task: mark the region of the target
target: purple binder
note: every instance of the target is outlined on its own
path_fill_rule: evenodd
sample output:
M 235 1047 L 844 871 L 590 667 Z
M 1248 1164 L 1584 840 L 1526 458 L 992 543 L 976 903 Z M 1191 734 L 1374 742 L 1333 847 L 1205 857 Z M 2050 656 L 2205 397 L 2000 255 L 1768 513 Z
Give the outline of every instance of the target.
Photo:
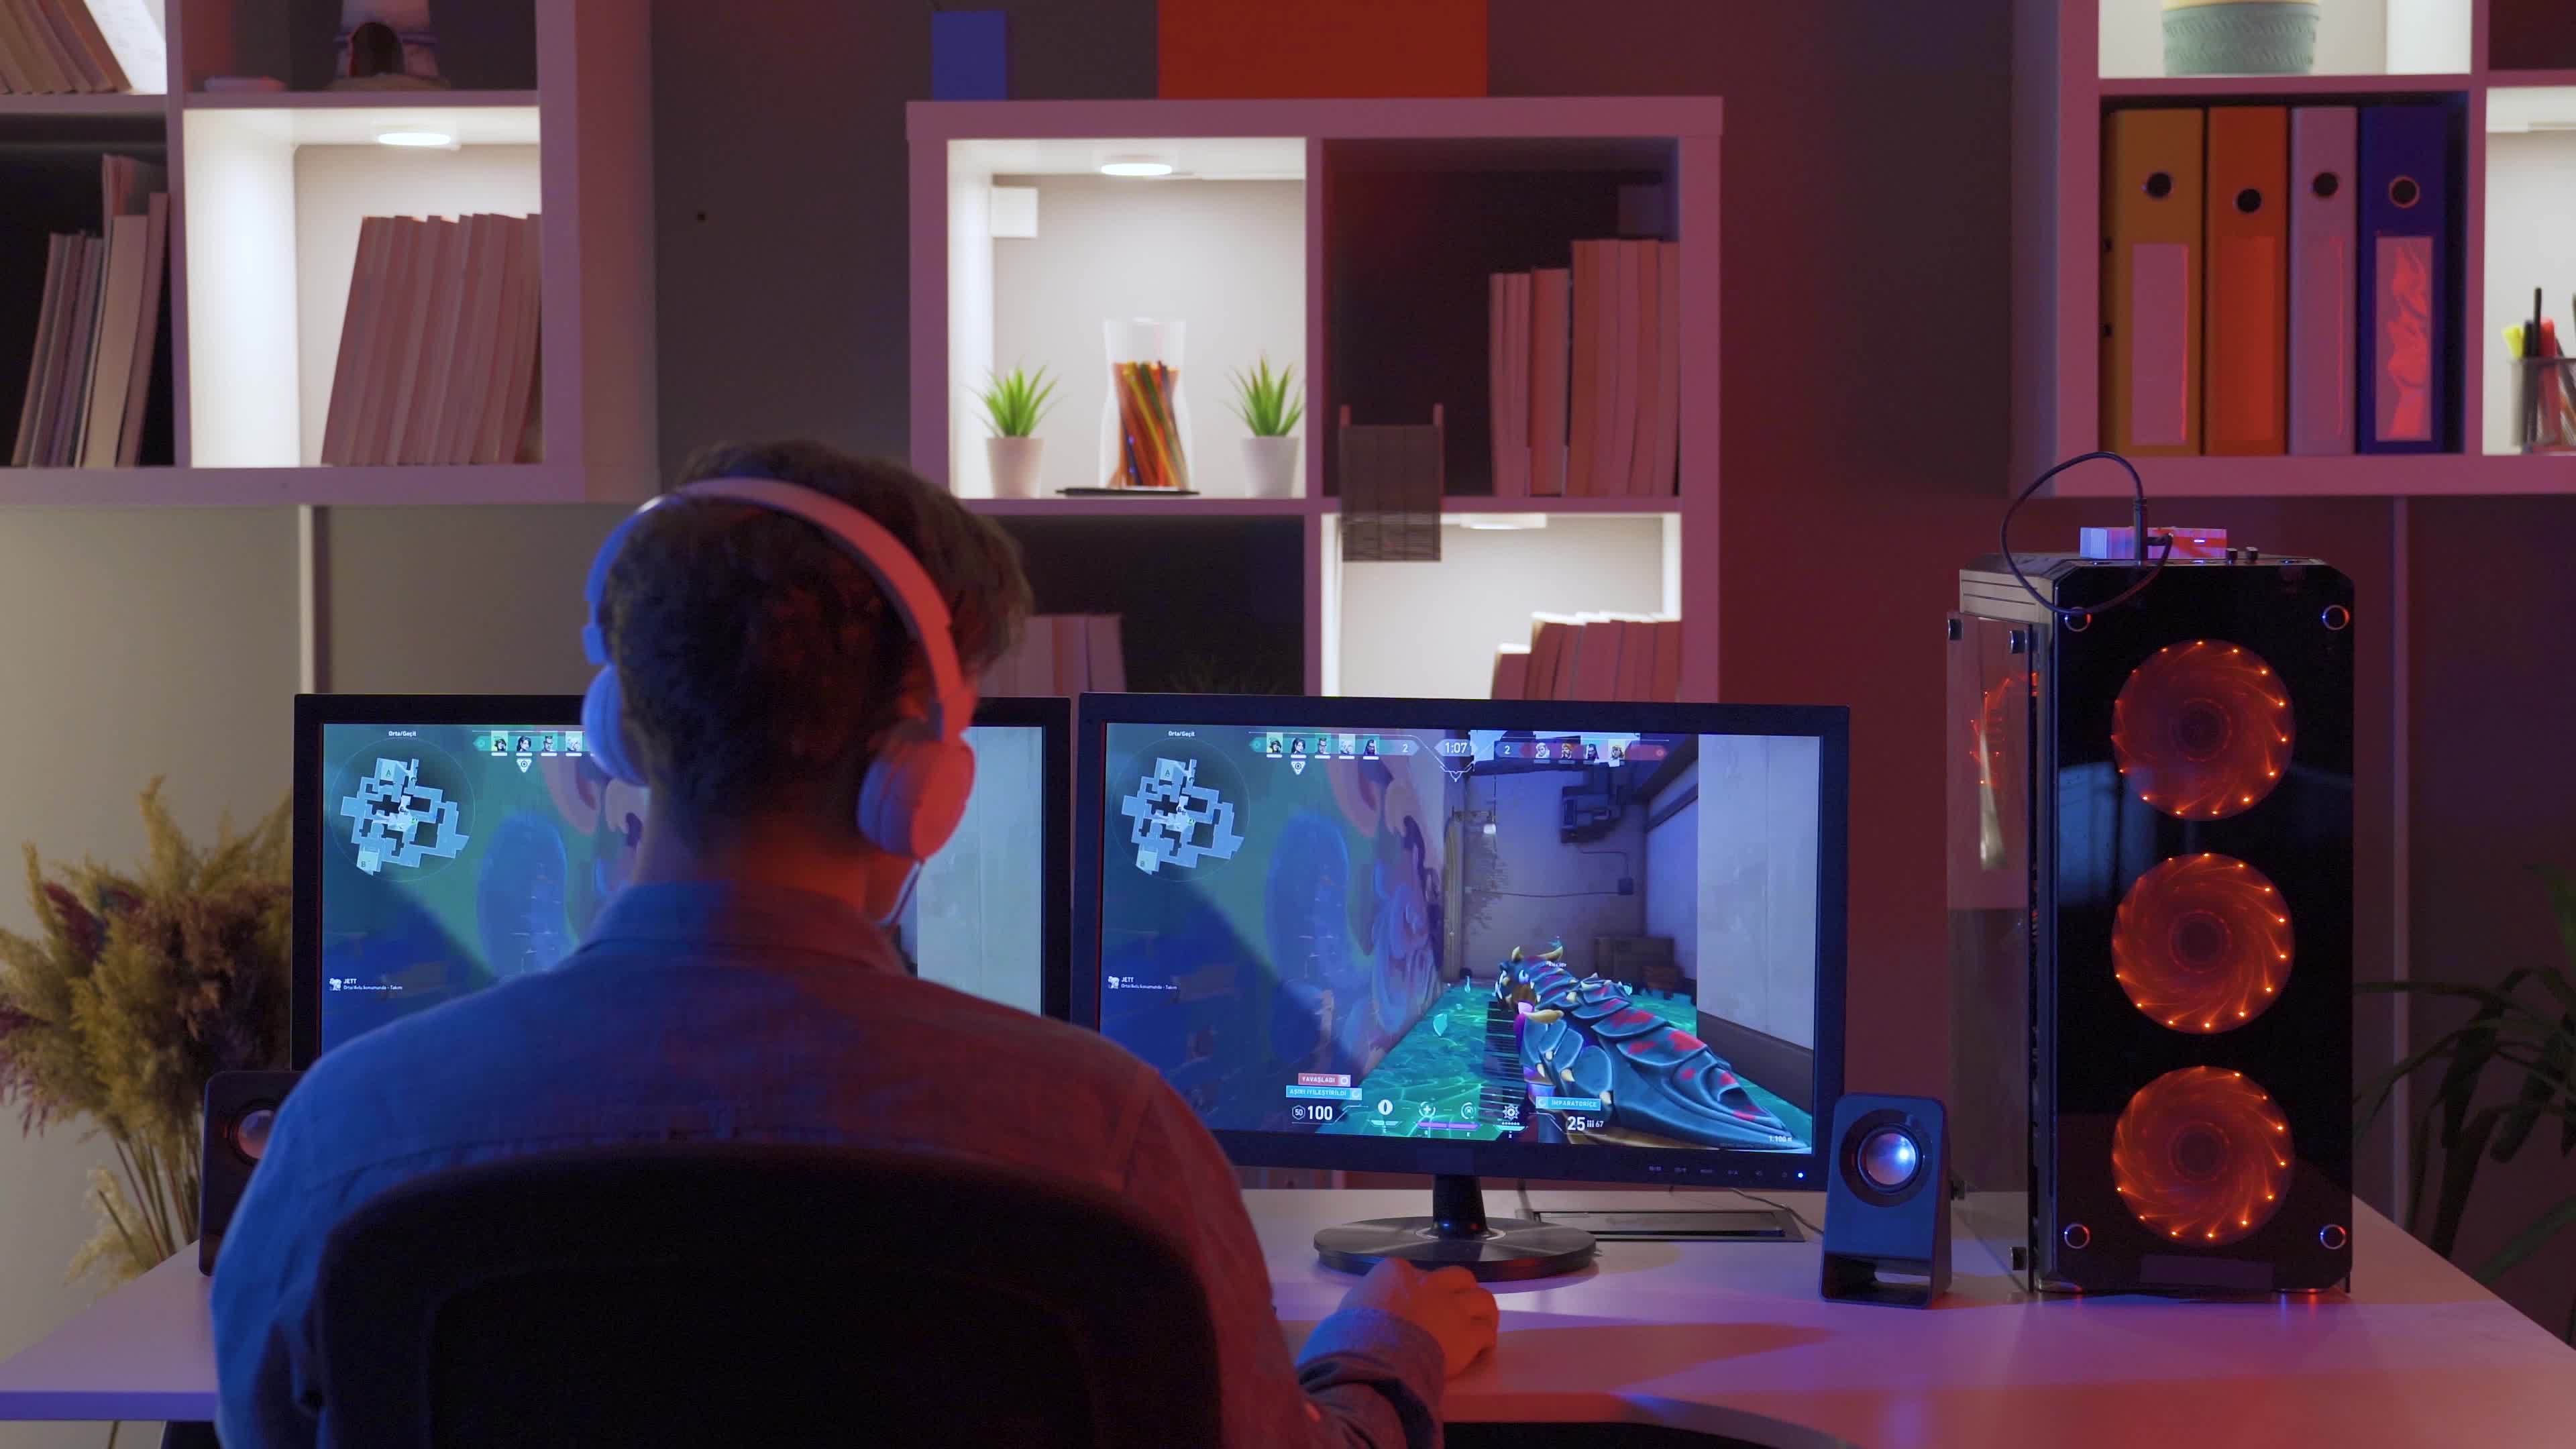
M 2452 133 L 2458 112 L 2445 104 L 2394 104 L 2361 108 L 2358 129 L 2357 450 L 2366 454 L 2452 451 L 2458 384 L 2457 306 L 2451 278 L 2454 260 Z

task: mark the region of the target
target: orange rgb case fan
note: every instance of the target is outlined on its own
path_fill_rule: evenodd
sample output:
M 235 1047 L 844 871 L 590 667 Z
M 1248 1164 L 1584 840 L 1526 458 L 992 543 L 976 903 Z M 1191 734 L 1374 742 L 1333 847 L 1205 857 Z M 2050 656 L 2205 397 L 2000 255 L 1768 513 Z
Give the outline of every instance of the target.
M 2112 741 L 2119 771 L 2141 800 L 2166 814 L 2183 819 L 2220 819 L 2248 810 L 2273 792 L 2290 757 L 2295 731 L 2290 699 L 2266 662 L 2250 650 L 2220 640 L 2196 639 L 2164 647 L 2133 671 L 2115 699 Z
M 2172 1239 L 2207 1245 L 2231 1244 L 2261 1228 L 2277 1210 L 2289 1180 L 2292 1151 L 2288 1122 L 2263 1090 L 2240 1072 L 2196 1065 L 2161 1075 L 2134 1094 L 2117 1122 L 2112 1157 L 2115 1187 L 2129 1211 L 2150 1229 Z
M 2209 1035 L 2232 1030 L 2257 1017 L 2274 1002 L 2293 965 L 2292 923 L 2272 881 L 2245 862 L 2223 855 L 2205 852 L 2167 860 L 2136 880 L 2119 906 L 2111 940 L 2116 978 L 2140 1012 L 2174 1030 Z

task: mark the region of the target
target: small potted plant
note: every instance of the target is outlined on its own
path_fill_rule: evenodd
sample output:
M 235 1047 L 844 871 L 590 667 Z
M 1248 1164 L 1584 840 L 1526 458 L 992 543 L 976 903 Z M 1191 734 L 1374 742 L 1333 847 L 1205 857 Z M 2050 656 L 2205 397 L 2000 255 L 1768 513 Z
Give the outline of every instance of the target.
M 1037 494 L 1041 439 L 1034 436 L 1034 429 L 1051 407 L 1056 384 L 1041 366 L 1034 373 L 1022 368 L 991 376 L 990 386 L 977 392 L 992 433 L 986 443 L 995 497 L 1028 498 Z
M 1296 376 L 1293 364 L 1274 372 L 1264 355 L 1249 373 L 1239 371 L 1232 374 L 1236 394 L 1232 408 L 1250 431 L 1243 444 L 1252 497 L 1280 498 L 1296 496 L 1298 439 L 1291 434 L 1302 416 L 1302 402 L 1295 399 Z

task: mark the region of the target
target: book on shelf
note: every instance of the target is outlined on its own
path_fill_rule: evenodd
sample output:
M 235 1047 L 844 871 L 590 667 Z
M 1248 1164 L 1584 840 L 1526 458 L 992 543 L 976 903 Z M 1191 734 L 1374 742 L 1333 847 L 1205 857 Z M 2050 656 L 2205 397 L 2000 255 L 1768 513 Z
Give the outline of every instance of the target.
M 1570 266 L 1496 275 L 1489 279 L 1489 383 L 1493 390 L 1494 493 L 1498 496 L 1667 496 L 1675 491 L 1678 458 L 1679 250 L 1676 243 L 1651 239 L 1592 239 L 1570 243 Z
M 1571 272 L 1565 268 L 1542 268 L 1532 273 L 1532 292 L 1529 427 L 1530 462 L 1529 493 L 1536 496 L 1561 496 L 1566 490 L 1567 387 L 1569 367 Z
M 25 94 L 109 94 L 135 91 L 129 77 L 142 80 L 141 89 L 156 93 L 165 87 L 165 54 L 159 24 L 146 0 L 0 0 L 0 91 Z
M 1533 491 L 1529 417 L 1529 400 L 1532 375 L 1530 353 L 1532 277 L 1530 273 L 1499 273 L 1489 276 L 1489 440 L 1492 494 L 1505 497 L 1527 496 Z
M 1582 497 L 1591 494 L 1599 413 L 1600 379 L 1599 315 L 1602 293 L 1599 241 L 1578 241 L 1572 243 L 1569 358 L 1570 362 L 1567 468 L 1563 494 Z
M 1039 615 L 1028 619 L 1016 644 L 986 669 L 979 686 L 985 696 L 1069 696 L 1089 692 L 1124 692 L 1126 685 L 1120 615 Z
M 79 460 L 79 445 L 96 346 L 101 297 L 105 289 L 108 255 L 105 237 L 82 237 L 84 252 L 80 285 L 75 297 L 64 351 L 60 356 L 62 373 L 47 441 L 48 461 L 54 466 L 75 466 Z
M 101 231 L 52 234 L 29 347 L 28 370 L 10 453 L 12 467 L 110 467 L 137 462 L 159 346 L 166 274 L 169 213 L 164 167 L 114 155 L 101 158 Z
M 1532 492 L 1529 435 L 1530 398 L 1532 381 L 1530 344 L 1534 288 L 1532 273 L 1523 272 L 1510 275 L 1506 337 L 1508 406 L 1501 459 L 1497 466 L 1496 492 L 1524 498 Z
M 1678 439 L 1679 405 L 1678 382 L 1680 312 L 1678 292 L 1680 249 L 1676 241 L 1653 242 L 1656 262 L 1658 319 L 1654 403 L 1652 418 L 1653 460 L 1643 493 L 1662 497 L 1678 493 Z
M 326 464 L 452 464 L 532 462 L 542 453 L 540 409 L 536 398 L 540 319 L 539 218 L 478 214 L 457 218 L 367 217 L 361 223 L 337 353 L 320 460 Z
M 153 192 L 145 201 L 146 245 L 143 261 L 140 305 L 136 318 L 136 344 L 113 458 L 117 466 L 134 466 L 140 462 L 143 429 L 148 414 L 151 382 L 159 355 L 162 306 L 166 290 L 170 210 L 167 192 Z
M 114 466 L 136 343 L 136 319 L 141 304 L 143 260 L 148 236 L 148 218 L 137 215 L 119 215 L 109 218 L 105 280 L 101 291 L 90 381 L 82 411 L 77 463 L 85 467 Z
M 1496 647 L 1490 696 L 1496 699 L 1667 702 L 1679 699 L 1681 625 L 1677 617 L 1583 612 L 1573 615 L 1534 613 L 1527 645 L 1506 643 Z
M 1644 323 L 1639 310 L 1637 249 L 1632 241 L 1607 242 L 1615 267 L 1608 281 L 1603 311 L 1611 317 L 1604 330 L 1605 362 L 1611 400 L 1596 466 L 1596 493 L 1609 497 L 1631 493 L 1639 378 L 1636 340 Z
M 1573 682 L 1571 698 L 1589 701 L 1616 700 L 1621 626 L 1619 621 L 1607 614 L 1588 613 L 1580 616 L 1578 666 Z
M 23 391 L 21 410 L 13 439 L 12 466 L 28 467 L 35 447 L 35 426 L 39 407 L 41 379 L 54 335 L 58 332 L 65 285 L 67 248 L 78 239 L 57 233 L 49 235 L 45 284 L 33 339 L 28 379 Z

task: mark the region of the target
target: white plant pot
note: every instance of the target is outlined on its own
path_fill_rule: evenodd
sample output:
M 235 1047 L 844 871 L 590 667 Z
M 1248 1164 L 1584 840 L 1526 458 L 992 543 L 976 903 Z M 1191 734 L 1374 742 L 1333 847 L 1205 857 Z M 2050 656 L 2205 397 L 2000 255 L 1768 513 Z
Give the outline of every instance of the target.
M 1037 497 L 1042 438 L 1033 436 L 1015 437 L 991 436 L 986 439 L 989 467 L 995 496 L 1002 498 L 1032 498 Z
M 1272 437 L 1250 436 L 1242 439 L 1250 496 L 1261 498 L 1285 498 L 1298 496 L 1298 435 Z

